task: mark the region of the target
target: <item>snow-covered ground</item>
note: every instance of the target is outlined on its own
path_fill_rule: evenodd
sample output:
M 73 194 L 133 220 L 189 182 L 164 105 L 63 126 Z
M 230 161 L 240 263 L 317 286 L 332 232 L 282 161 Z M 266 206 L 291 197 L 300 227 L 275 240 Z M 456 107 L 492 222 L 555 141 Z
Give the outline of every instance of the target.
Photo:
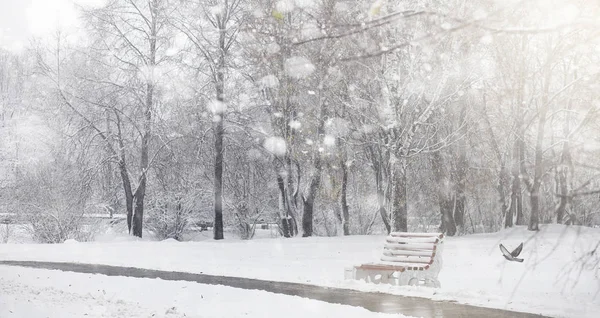
M 182 243 L 170 240 L 161 242 L 133 241 L 129 239 L 104 237 L 103 242 L 85 243 L 74 242 L 56 245 L 20 244 L 0 244 L 0 259 L 56 261 L 108 264 L 167 270 L 182 271 L 305 283 L 427 297 L 439 300 L 453 300 L 463 303 L 564 317 L 596 317 L 600 309 L 600 270 L 598 262 L 592 262 L 582 268 L 582 258 L 600 241 L 600 229 L 550 225 L 543 226 L 539 232 L 530 232 L 521 227 L 502 231 L 498 233 L 473 235 L 446 239 L 443 255 L 443 268 L 440 274 L 441 288 L 383 286 L 343 280 L 344 268 L 378 259 L 384 237 L 380 236 L 321 237 L 305 238 L 208 241 Z M 526 242 L 521 257 L 526 258 L 524 263 L 508 262 L 501 255 L 497 244 L 502 243 L 510 249 L 515 247 L 521 242 Z
M 109 318 L 156 317 L 173 318 L 184 317 L 221 318 L 242 317 L 279 317 L 302 318 L 306 317 L 391 318 L 401 318 L 406 316 L 373 313 L 362 308 L 328 303 L 298 297 L 281 295 L 260 291 L 251 291 L 222 286 L 214 286 L 177 281 L 165 281 L 154 279 L 144 279 L 73 273 L 57 271 L 4 266 L 0 266 L 0 318 L 61 318 L 104 317 Z

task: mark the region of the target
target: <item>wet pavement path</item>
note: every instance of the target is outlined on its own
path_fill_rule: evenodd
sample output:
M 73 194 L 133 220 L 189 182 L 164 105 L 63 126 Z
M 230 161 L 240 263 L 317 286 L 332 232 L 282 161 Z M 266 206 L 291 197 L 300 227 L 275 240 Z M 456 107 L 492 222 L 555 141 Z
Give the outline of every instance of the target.
M 390 294 L 369 292 L 363 292 L 347 289 L 331 288 L 305 284 L 259 280 L 255 279 L 201 274 L 144 269 L 138 268 L 91 264 L 27 261 L 0 261 L 0 265 L 18 266 L 93 274 L 100 274 L 110 276 L 123 276 L 139 278 L 158 278 L 164 280 L 174 280 L 194 282 L 212 285 L 222 285 L 237 288 L 252 290 L 260 290 L 280 294 L 298 296 L 330 303 L 362 307 L 374 312 L 389 313 L 398 313 L 410 316 L 432 318 L 484 317 L 489 318 L 503 317 L 518 318 L 543 317 L 539 315 L 464 305 L 451 302 L 434 301 L 426 298 L 399 296 Z

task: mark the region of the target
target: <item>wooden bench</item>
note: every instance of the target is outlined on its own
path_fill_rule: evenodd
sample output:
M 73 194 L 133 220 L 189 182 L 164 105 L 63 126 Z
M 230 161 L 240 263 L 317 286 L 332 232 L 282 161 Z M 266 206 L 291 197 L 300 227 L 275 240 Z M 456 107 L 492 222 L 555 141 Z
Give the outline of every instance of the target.
M 376 283 L 385 283 L 395 285 L 421 285 L 441 287 L 437 277 L 442 265 L 442 255 L 444 234 L 440 233 L 415 233 L 393 232 L 386 239 L 383 252 L 379 262 L 369 263 L 357 266 L 351 269 L 351 278 Z M 348 273 L 346 278 L 350 278 L 350 273 Z

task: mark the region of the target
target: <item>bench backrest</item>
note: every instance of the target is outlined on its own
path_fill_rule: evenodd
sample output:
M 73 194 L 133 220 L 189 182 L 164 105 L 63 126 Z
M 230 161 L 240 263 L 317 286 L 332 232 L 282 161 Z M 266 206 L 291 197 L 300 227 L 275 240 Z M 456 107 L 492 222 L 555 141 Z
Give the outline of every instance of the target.
M 392 262 L 420 265 L 431 265 L 434 261 L 436 254 L 439 250 L 439 246 L 443 241 L 444 236 L 443 233 L 419 233 L 393 232 L 386 238 L 383 254 L 381 257 L 381 261 Z

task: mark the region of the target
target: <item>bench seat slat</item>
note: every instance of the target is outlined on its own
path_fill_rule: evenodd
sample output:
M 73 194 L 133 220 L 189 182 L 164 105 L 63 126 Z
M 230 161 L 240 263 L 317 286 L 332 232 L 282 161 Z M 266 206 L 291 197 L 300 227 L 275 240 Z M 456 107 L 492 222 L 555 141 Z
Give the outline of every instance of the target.
M 391 249 L 385 249 L 383 253 L 384 255 L 393 256 L 416 256 L 429 257 L 433 257 L 435 252 L 434 250 L 411 250 Z
M 435 243 L 439 241 L 439 238 L 435 237 L 416 237 L 412 238 L 408 237 L 392 237 L 388 236 L 386 239 L 386 242 L 393 243 Z
M 429 264 L 433 262 L 433 258 L 429 257 L 407 256 L 391 256 L 383 254 L 380 259 L 383 261 L 398 263 L 416 263 Z
M 418 251 L 426 250 L 431 251 L 435 250 L 435 246 L 434 243 L 409 243 L 405 244 L 391 243 L 385 243 L 383 247 L 387 249 L 408 250 L 420 250 Z
M 370 263 L 364 264 L 358 268 L 365 269 L 382 270 L 386 270 L 402 272 L 408 270 L 426 270 L 430 268 L 430 264 L 403 263 L 388 264 L 381 263 Z
M 408 232 L 410 233 L 404 232 L 393 232 L 389 234 L 391 235 L 389 236 L 396 237 L 432 237 L 443 238 L 443 233 L 418 233 Z

